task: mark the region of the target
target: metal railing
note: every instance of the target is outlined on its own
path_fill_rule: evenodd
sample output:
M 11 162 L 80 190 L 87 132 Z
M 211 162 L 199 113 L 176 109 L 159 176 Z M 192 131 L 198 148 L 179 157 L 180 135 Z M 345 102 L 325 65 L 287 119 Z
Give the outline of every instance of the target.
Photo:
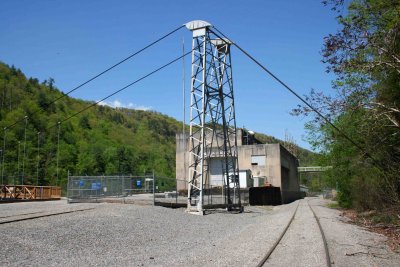
M 61 187 L 53 186 L 43 186 L 21 185 L 0 185 L 0 199 L 3 200 L 51 200 L 51 199 L 55 200 L 61 198 Z
M 333 168 L 333 166 L 311 166 L 309 167 L 298 167 L 298 172 L 323 172 L 329 170 Z

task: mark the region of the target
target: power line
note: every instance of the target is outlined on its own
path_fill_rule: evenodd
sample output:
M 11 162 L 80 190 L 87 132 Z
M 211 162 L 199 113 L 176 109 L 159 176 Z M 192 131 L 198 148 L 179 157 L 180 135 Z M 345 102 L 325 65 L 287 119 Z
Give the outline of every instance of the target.
M 186 25 L 182 25 L 149 44 L 141 49 L 137 51 L 125 58 L 96 75 L 82 83 L 77 86 L 69 91 L 67 93 L 63 94 L 54 100 L 49 103 L 48 106 L 67 96 L 71 93 L 75 91 L 94 80 L 106 73 L 125 62 L 133 57 L 137 55 L 166 38 L 179 30 L 184 27 Z M 4 128 L 3 131 L 7 129 L 11 128 L 17 124 L 25 119 L 25 117 L 16 121 L 12 124 Z M 42 109 L 38 109 L 31 114 L 31 116 L 35 114 L 41 110 L 44 110 Z
M 59 158 L 59 151 L 60 131 L 61 123 L 62 123 L 74 117 L 95 106 L 101 102 L 115 95 L 139 82 L 160 71 L 172 64 L 178 61 L 188 55 L 192 52 L 192 50 L 176 58 L 156 69 L 138 79 L 127 85 L 115 91 L 109 95 L 89 105 L 77 112 L 64 119 L 59 121 L 55 124 L 49 127 L 47 127 L 47 131 L 48 130 L 58 125 L 57 153 L 57 185 L 59 181 L 59 168 L 58 164 Z M 37 176 L 38 174 L 39 163 L 37 163 Z M 38 150 L 39 148 L 39 135 L 40 131 L 38 134 Z
M 231 41 L 229 38 L 215 27 L 212 27 L 221 35 L 219 35 L 210 29 L 215 35 L 226 42 L 228 40 L 243 53 L 250 59 L 260 67 L 268 74 L 284 87 L 302 102 L 306 105 L 326 122 L 330 125 L 339 133 L 367 156 L 375 162 L 378 163 L 376 159 L 370 155 L 370 153 L 363 148 L 356 142 L 352 139 L 339 128 L 333 124 L 330 120 L 319 111 L 310 104 L 303 98 L 292 89 L 285 83 L 275 75 L 256 59 L 247 52 L 236 43 Z
M 86 81 L 49 103 L 50 105 L 61 99 L 104 74 L 109 71 L 126 61 L 135 56 L 159 42 L 169 36 L 186 26 L 183 25 L 170 32 L 153 42 L 122 60 Z M 168 66 L 173 63 L 179 60 L 183 57 L 191 53 L 191 51 L 168 63 L 148 74 L 144 76 L 132 83 L 120 89 L 99 101 L 89 106 L 67 118 L 58 122 L 54 125 L 46 129 L 50 129 L 57 125 L 62 123 L 92 107 L 100 102 L 105 100 L 110 97 L 122 91 L 136 83 L 146 78 Z M 4 133 L 3 142 L 3 148 L 1 151 L 1 182 L 4 183 L 4 169 L 5 149 L 6 131 L 10 129 L 17 124 L 23 120 L 27 120 L 28 116 L 25 115 L 23 119 L 18 120 L 12 124 L 3 128 L 3 135 Z M 39 167 L 39 160 L 40 156 L 39 151 L 39 138 L 40 132 L 38 132 L 38 153 L 37 172 L 36 183 L 38 183 Z M 58 182 L 58 157 L 59 143 L 57 149 L 57 184 Z M 36 113 L 43 109 L 39 109 L 31 114 L 31 116 Z M 59 129 L 58 131 L 58 137 L 59 135 Z
M 48 130 L 72 118 L 87 110 L 92 107 L 97 105 L 101 102 L 117 94 L 131 86 L 141 81 L 158 72 L 188 55 L 192 52 L 192 50 L 176 58 L 156 69 L 138 79 L 127 85 L 115 91 L 109 95 L 89 105 L 77 112 L 49 127 L 46 129 Z

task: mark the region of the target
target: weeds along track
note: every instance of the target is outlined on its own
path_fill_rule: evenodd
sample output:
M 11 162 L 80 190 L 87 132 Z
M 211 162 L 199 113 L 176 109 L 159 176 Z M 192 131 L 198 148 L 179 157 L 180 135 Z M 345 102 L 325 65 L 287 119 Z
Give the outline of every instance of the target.
M 46 217 L 48 217 L 66 214 L 86 211 L 93 210 L 96 208 L 85 208 L 87 209 L 82 209 L 72 210 L 57 212 L 50 212 L 42 211 L 29 213 L 25 213 L 13 215 L 8 216 L 0 217 L 0 225 L 5 224 L 15 223 L 16 222 L 30 220 Z
M 300 202 L 305 203 L 307 203 L 308 206 L 312 212 L 313 216 L 317 223 L 323 243 L 324 247 L 326 262 L 326 266 L 331 267 L 331 262 L 328 248 L 324 232 L 321 226 L 319 219 L 316 215 L 308 200 L 303 200 L 305 201 L 300 200 L 298 203 L 294 212 L 284 229 L 272 246 L 258 264 L 257 267 L 265 266 L 269 266 L 267 262 L 270 257 L 274 252 L 276 248 L 280 245 L 283 238 L 285 236 L 293 222 L 295 218 L 299 208 Z

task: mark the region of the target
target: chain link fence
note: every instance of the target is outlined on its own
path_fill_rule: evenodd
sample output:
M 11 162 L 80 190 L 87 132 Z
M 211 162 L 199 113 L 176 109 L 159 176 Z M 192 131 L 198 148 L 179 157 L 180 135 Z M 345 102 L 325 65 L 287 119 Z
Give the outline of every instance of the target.
M 88 202 L 117 202 L 156 205 L 176 208 L 181 207 L 186 207 L 188 198 L 187 181 L 173 178 L 163 177 L 156 177 L 152 175 L 136 176 L 120 175 L 122 176 L 68 176 L 67 197 L 69 203 Z M 215 186 L 209 185 L 203 191 L 204 205 L 225 205 L 225 192 L 222 186 Z M 240 189 L 241 203 L 245 205 L 249 204 L 249 189 Z M 231 189 L 231 196 L 238 196 L 238 192 Z M 235 197 L 232 202 L 237 203 L 238 199 Z
M 154 200 L 155 205 L 175 207 L 186 207 L 188 199 L 188 183 L 186 180 L 182 180 L 171 178 L 155 177 L 155 184 L 156 186 Z M 207 185 L 203 191 L 204 206 L 221 205 L 227 204 L 225 202 L 225 196 L 226 192 L 222 186 L 214 185 Z M 249 205 L 249 192 L 248 188 L 241 188 L 240 193 L 241 201 L 242 205 Z M 233 203 L 238 203 L 238 197 L 233 197 L 238 195 L 237 189 L 231 189 L 230 194 L 233 200 Z
M 125 175 L 119 176 L 68 176 L 67 197 L 69 203 L 80 202 L 96 202 L 107 201 L 111 202 L 114 200 L 122 200 L 123 202 L 130 201 L 134 202 L 134 200 L 138 201 L 141 199 L 144 201 L 153 202 L 154 184 L 154 176 L 152 175 L 137 176 Z M 140 195 L 142 197 L 136 197 Z

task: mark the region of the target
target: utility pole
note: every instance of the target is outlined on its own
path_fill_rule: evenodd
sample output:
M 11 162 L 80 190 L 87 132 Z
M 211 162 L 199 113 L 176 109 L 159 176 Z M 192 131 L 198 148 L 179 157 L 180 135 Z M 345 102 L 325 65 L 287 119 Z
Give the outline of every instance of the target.
M 186 117 L 186 96 L 185 69 L 185 65 L 184 56 L 182 56 L 182 88 L 183 108 L 183 120 L 182 125 L 183 145 L 183 155 L 184 173 L 183 180 L 187 180 L 187 165 L 186 161 L 187 149 L 186 130 L 185 131 Z M 175 187 L 176 195 L 176 204 L 178 201 L 178 180 L 176 180 L 176 189 Z M 184 39 L 182 39 L 182 55 L 186 54 L 185 53 L 185 50 Z
M 40 185 L 38 184 L 39 178 L 39 168 L 40 152 L 40 132 L 38 132 L 37 135 L 37 164 L 36 168 L 37 166 L 36 175 L 36 186 Z
M 4 164 L 6 148 L 6 133 L 7 129 L 5 126 L 3 136 L 3 142 L 2 159 L 2 167 L 1 171 L 2 185 L 4 182 Z
M 59 179 L 59 149 L 60 133 L 60 128 L 61 122 L 58 122 L 58 127 L 57 144 L 57 151 L 56 168 L 56 184 L 58 187 Z
M 1 177 L 1 185 L 4 185 L 3 177 Z M 0 150 L 1 154 L 0 155 L 2 158 L 3 150 Z
M 17 176 L 18 178 L 20 174 L 19 170 L 20 170 L 19 166 L 20 168 L 20 141 L 18 141 L 18 156 L 17 171 Z M 24 182 L 22 178 L 21 183 L 22 186 Z
M 25 116 L 25 120 L 24 137 L 23 153 L 22 168 L 22 181 L 24 181 L 24 175 L 25 165 L 26 149 L 26 133 L 28 118 L 28 116 Z

